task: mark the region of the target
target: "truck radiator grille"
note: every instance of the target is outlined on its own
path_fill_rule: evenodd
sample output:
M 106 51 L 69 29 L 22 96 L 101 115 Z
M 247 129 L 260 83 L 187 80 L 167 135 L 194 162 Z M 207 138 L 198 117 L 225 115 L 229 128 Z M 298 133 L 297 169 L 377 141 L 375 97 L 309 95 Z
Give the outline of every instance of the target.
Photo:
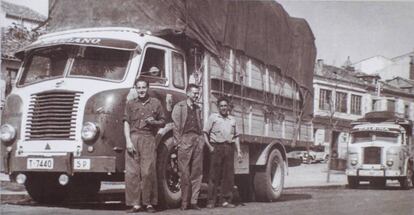
M 381 164 L 381 147 L 366 147 L 364 150 L 364 164 Z
M 79 92 L 59 91 L 50 91 L 31 95 L 28 114 L 28 119 L 26 127 L 25 138 L 27 140 L 39 140 L 54 139 L 75 140 L 76 114 L 78 109 L 80 93 Z

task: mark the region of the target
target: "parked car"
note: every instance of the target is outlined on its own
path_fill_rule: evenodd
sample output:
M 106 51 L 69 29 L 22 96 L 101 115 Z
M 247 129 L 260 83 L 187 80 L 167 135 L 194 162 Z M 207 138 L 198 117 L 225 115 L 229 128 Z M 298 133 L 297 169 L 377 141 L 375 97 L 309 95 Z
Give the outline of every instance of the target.
M 288 153 L 287 154 L 288 158 L 297 159 L 299 159 L 301 163 L 306 163 L 304 162 L 307 158 L 306 159 L 307 153 L 307 151 L 292 151 Z
M 308 163 L 320 163 L 327 162 L 329 158 L 329 153 L 325 152 L 308 151 L 307 159 Z

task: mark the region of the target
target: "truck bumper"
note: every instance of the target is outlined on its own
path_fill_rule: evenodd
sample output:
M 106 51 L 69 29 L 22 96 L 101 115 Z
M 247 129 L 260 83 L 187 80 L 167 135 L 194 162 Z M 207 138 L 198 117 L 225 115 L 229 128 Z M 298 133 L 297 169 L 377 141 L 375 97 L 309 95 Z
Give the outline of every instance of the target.
M 39 156 L 17 157 L 13 157 L 13 159 L 8 159 L 8 162 L 5 162 L 4 165 L 5 172 L 10 174 L 14 172 L 64 172 L 71 175 L 76 172 L 103 173 L 114 173 L 116 170 L 116 158 L 111 156 L 89 156 L 73 157 L 70 153 L 65 156 Z
M 377 169 L 346 169 L 346 175 L 349 176 L 371 177 L 397 177 L 404 176 L 401 172 L 400 170 L 395 170 Z

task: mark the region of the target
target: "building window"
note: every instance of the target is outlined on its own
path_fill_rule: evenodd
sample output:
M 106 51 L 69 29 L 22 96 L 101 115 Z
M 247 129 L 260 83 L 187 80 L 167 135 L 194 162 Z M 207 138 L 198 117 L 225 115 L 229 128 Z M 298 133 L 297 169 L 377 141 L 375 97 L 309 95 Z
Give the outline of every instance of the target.
M 404 109 L 404 114 L 405 118 L 409 119 L 410 115 L 409 117 L 409 105 L 407 104 L 405 104 Z
M 332 92 L 329 90 L 324 89 L 320 89 L 319 104 L 319 109 L 322 110 L 330 110 L 332 98 Z
M 395 112 L 395 100 L 387 100 L 387 111 L 394 112 Z
M 351 114 L 360 115 L 361 115 L 361 101 L 362 97 L 357 95 L 351 95 Z
M 337 112 L 346 113 L 347 113 L 347 94 L 348 93 L 338 92 L 336 94 L 336 102 L 335 109 Z
M 372 111 L 379 111 L 380 109 L 380 100 L 373 99 L 372 102 Z

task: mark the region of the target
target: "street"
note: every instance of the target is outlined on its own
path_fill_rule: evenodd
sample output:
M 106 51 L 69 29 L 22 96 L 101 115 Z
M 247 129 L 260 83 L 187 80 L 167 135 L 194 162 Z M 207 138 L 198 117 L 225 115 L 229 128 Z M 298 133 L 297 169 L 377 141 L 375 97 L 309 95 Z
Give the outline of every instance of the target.
M 242 215 L 259 214 L 293 214 L 295 215 L 308 214 L 329 215 L 334 214 L 366 214 L 387 215 L 392 214 L 407 215 L 414 214 L 414 209 L 413 204 L 414 194 L 413 189 L 409 190 L 402 190 L 397 186 L 391 185 L 384 189 L 374 189 L 367 186 L 369 185 L 362 185 L 361 189 L 352 190 L 344 187 L 306 188 L 300 188 L 286 189 L 282 197 L 279 201 L 271 203 L 248 202 L 243 206 L 239 206 L 233 209 L 225 209 L 221 208 L 211 209 L 204 208 L 200 211 L 189 210 L 184 212 L 177 209 L 171 209 L 157 212 L 157 214 L 238 214 Z M 103 203 L 94 202 L 86 203 L 72 203 L 55 206 L 39 205 L 31 201 L 28 197 L 17 199 L 2 199 L 2 203 L 0 211 L 2 215 L 11 214 L 83 214 L 87 215 L 100 214 L 124 214 L 125 207 L 119 200 L 107 201 Z M 115 196 L 121 197 L 122 191 L 118 190 Z M 101 193 L 101 197 L 108 194 Z

